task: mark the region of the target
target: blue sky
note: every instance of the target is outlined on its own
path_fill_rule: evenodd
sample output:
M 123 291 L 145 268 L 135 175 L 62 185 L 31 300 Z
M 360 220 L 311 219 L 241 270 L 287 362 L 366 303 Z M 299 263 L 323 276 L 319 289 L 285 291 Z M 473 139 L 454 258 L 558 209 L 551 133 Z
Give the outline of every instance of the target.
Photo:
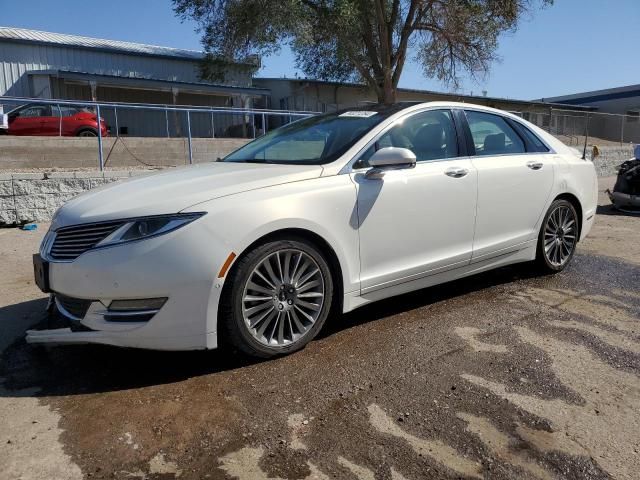
M 491 96 L 530 99 L 604 88 L 640 83 L 640 0 L 555 0 L 555 5 L 534 14 L 522 22 L 517 32 L 502 36 L 499 51 L 501 62 L 494 64 L 487 79 L 479 84 L 468 80 L 464 81 L 461 92 L 480 94 L 483 89 Z M 0 26 L 11 26 L 192 49 L 200 49 L 200 37 L 190 22 L 181 23 L 173 14 L 170 0 L 111 0 L 107 2 L 80 2 L 69 0 L 0 0 Z M 294 77 L 296 73 L 292 54 L 285 48 L 279 55 L 263 59 L 263 68 L 258 76 Z M 447 87 L 434 80 L 424 79 L 419 66 L 410 63 L 405 69 L 400 83 L 401 87 L 447 91 Z

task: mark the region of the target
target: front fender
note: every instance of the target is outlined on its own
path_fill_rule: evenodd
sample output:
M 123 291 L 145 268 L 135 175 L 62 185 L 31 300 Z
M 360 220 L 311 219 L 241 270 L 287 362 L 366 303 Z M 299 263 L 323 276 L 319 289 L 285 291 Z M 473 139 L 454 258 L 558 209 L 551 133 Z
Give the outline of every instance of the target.
M 268 235 L 287 229 L 301 229 L 321 237 L 335 251 L 342 273 L 342 283 L 344 295 L 360 291 L 359 277 L 360 265 L 355 186 L 348 175 L 337 175 L 289 183 L 236 194 L 197 204 L 187 208 L 183 212 L 207 211 L 207 215 L 202 218 L 212 246 L 212 254 L 218 267 L 216 276 L 231 253 L 236 254 L 235 261 L 255 242 Z M 226 279 L 226 275 L 215 280 L 209 307 L 207 332 L 217 331 L 217 311 L 221 295 Z

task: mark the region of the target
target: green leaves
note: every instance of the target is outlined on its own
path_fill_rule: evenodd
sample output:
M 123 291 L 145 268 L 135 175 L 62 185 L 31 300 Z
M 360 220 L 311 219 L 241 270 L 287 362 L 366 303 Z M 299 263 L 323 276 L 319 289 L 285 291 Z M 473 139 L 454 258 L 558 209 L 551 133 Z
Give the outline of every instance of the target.
M 312 78 L 324 80 L 365 82 L 377 95 L 381 102 L 390 103 L 395 100 L 395 91 L 407 57 L 423 66 L 425 76 L 434 77 L 445 83 L 456 85 L 462 71 L 474 76 L 484 75 L 495 59 L 500 34 L 515 29 L 519 20 L 535 6 L 547 6 L 554 0 L 173 0 L 174 10 L 180 18 L 192 18 L 198 23 L 207 57 L 202 72 L 204 78 L 216 78 L 230 62 L 244 62 L 249 55 L 267 55 L 278 51 L 282 45 L 290 45 L 296 56 L 296 66 Z

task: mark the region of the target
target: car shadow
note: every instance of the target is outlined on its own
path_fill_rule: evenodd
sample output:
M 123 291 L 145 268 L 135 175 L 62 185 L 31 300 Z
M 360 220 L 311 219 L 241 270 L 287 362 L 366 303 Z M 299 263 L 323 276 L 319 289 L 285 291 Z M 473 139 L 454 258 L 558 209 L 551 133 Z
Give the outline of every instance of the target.
M 190 378 L 230 371 L 264 362 L 224 348 L 212 351 L 166 352 L 93 345 L 46 347 L 29 345 L 20 337 L 4 350 L 0 358 L 0 396 L 63 396 L 116 391 L 180 382 Z M 345 329 L 463 295 L 517 280 L 531 277 L 530 269 L 511 266 L 377 302 L 345 315 L 336 315 L 329 320 L 320 334 L 320 338 L 327 338 Z M 0 309 L 0 318 L 8 322 L 13 320 L 14 313 L 18 312 L 22 315 L 40 315 L 42 319 L 34 328 L 49 328 L 55 326 L 56 320 L 44 315 L 46 299 L 15 304 Z
M 319 335 L 320 338 L 328 336 L 341 330 L 372 321 L 378 320 L 475 292 L 516 281 L 541 276 L 528 264 L 517 264 L 510 266 L 504 267 L 445 283 L 379 301 L 369 304 L 343 315 L 342 321 L 328 323 Z

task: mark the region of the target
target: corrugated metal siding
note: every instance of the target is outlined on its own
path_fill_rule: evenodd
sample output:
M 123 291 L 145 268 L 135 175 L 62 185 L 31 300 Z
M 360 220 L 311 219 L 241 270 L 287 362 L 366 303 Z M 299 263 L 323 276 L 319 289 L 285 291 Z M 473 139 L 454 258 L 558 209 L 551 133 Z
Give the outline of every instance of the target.
M 94 38 L 67 34 L 63 34 L 18 28 L 10 27 L 0 27 L 0 38 L 25 41 L 63 45 L 97 49 L 102 49 L 148 55 L 167 56 L 195 60 L 203 58 L 202 52 L 192 50 L 180 49 L 129 42 Z
M 30 87 L 27 72 L 42 70 L 63 70 L 104 75 L 155 79 L 160 80 L 188 82 L 200 82 L 197 61 L 165 58 L 79 49 L 60 46 L 15 43 L 0 40 L 0 95 L 19 96 L 30 96 L 34 95 Z M 224 83 L 228 85 L 243 86 L 251 86 L 251 76 L 249 72 L 242 72 L 236 69 L 230 69 Z

